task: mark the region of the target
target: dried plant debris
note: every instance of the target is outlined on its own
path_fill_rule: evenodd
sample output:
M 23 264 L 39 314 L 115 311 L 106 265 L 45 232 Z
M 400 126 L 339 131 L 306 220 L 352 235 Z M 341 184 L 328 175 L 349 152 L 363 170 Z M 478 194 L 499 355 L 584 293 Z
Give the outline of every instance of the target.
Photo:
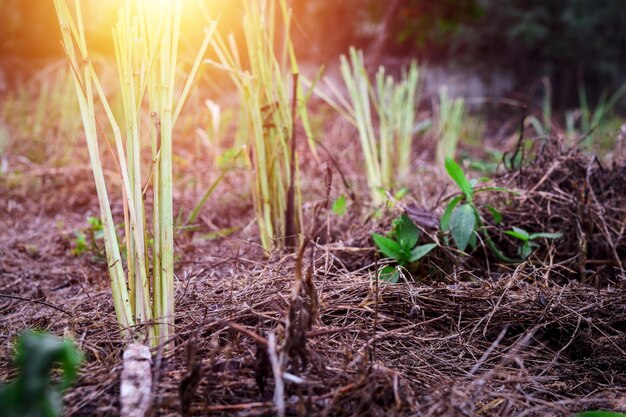
M 499 179 L 500 184 L 516 189 L 518 193 L 502 212 L 504 222 L 513 224 L 526 230 L 539 231 L 554 231 L 562 233 L 562 238 L 552 241 L 548 249 L 538 253 L 537 257 L 557 267 L 554 272 L 566 279 L 575 279 L 600 285 L 623 279 L 623 263 L 626 258 L 626 215 L 624 211 L 626 204 L 626 165 L 604 166 L 598 158 L 583 153 L 575 148 L 566 148 L 556 137 L 536 145 L 536 156 L 530 164 Z

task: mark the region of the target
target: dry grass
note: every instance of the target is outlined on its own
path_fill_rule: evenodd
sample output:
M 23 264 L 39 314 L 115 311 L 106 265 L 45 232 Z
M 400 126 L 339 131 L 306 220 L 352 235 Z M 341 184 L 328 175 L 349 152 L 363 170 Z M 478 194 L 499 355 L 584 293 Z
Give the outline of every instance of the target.
M 573 238 L 563 239 L 553 250 L 567 259 L 540 264 L 537 259 L 548 259 L 550 250 L 515 268 L 492 265 L 491 276 L 471 261 L 462 261 L 448 281 L 374 286 L 371 277 L 376 265 L 368 232 L 380 228 L 377 221 L 366 221 L 353 206 L 353 218 L 330 217 L 330 239 L 311 246 L 305 254 L 301 270 L 295 256 L 275 256 L 266 262 L 251 226 L 220 242 L 178 242 L 183 258 L 178 261 L 176 295 L 177 307 L 175 349 L 164 356 L 155 349 L 155 368 L 159 388 L 153 403 L 159 415 L 181 415 L 181 398 L 191 415 L 227 415 L 258 416 L 275 414 L 272 396 L 275 383 L 262 353 L 272 330 L 284 341 L 286 313 L 301 318 L 311 305 L 310 293 L 303 291 L 292 301 L 291 292 L 297 276 L 310 268 L 319 303 L 316 322 L 305 333 L 307 343 L 294 351 L 289 372 L 303 378 L 304 384 L 285 384 L 287 414 L 293 415 L 348 416 L 418 415 L 423 416 L 567 416 L 571 411 L 600 407 L 626 411 L 625 287 L 604 281 L 596 288 L 576 281 L 576 271 L 568 266 L 567 248 Z M 116 323 L 103 265 L 67 256 L 62 263 L 51 263 L 55 253 L 67 253 L 67 238 L 50 236 L 46 231 L 55 226 L 54 210 L 42 213 L 33 198 L 5 188 L 7 197 L 0 208 L 0 294 L 16 296 L 23 299 L 0 297 L 1 331 L 6 336 L 1 347 L 0 380 L 10 378 L 9 356 L 12 338 L 28 326 L 72 334 L 87 357 L 78 385 L 66 395 L 67 416 L 107 416 L 117 414 L 122 337 Z M 508 179 L 532 190 L 517 197 L 535 205 L 521 221 L 541 220 L 541 209 L 556 212 L 557 203 L 575 207 L 575 197 L 557 198 L 568 180 L 574 182 L 575 174 L 590 161 L 581 155 L 565 153 L 545 159 L 557 167 L 536 178 L 543 157 L 521 173 Z M 615 231 L 618 192 L 608 193 L 613 182 L 594 188 L 599 204 L 606 204 L 604 222 Z M 84 204 L 66 215 L 66 229 L 79 225 Z M 64 184 L 57 193 L 60 202 L 82 186 Z M 603 181 L 606 171 L 592 171 L 590 184 Z M 323 185 L 312 180 L 311 194 L 323 196 Z M 559 207 L 560 214 L 550 219 L 566 222 L 568 210 Z M 594 229 L 590 242 L 602 241 L 601 229 Z M 250 207 L 241 214 L 254 224 Z M 589 262 L 592 273 L 602 270 L 602 266 Z M 266 381 L 265 393 L 261 394 L 258 381 Z M 612 250 L 601 255 L 610 264 Z M 8 216 L 9 205 L 21 207 Z

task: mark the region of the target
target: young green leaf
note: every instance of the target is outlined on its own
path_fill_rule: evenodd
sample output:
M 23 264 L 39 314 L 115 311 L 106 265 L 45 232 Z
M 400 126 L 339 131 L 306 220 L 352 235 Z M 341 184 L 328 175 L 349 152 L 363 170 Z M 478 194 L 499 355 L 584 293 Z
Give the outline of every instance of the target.
M 347 200 L 344 195 L 340 195 L 338 198 L 333 201 L 332 208 L 332 212 L 339 216 L 343 216 L 346 214 L 347 210 Z
M 372 237 L 380 252 L 384 254 L 387 257 L 392 258 L 397 260 L 402 256 L 402 252 L 401 247 L 399 243 L 391 239 L 376 233 L 372 233 Z
M 521 257 L 525 260 L 531 255 L 532 251 L 531 245 L 530 245 L 528 241 L 524 241 L 519 249 L 519 253 Z
M 394 221 L 393 236 L 399 244 L 401 249 L 407 251 L 411 250 L 418 242 L 420 234 L 420 230 L 406 214 L 403 214 Z
M 595 410 L 591 411 L 587 411 L 574 414 L 574 417 L 626 417 L 626 414 L 622 413 L 600 410 Z
M 478 178 L 469 180 L 469 182 L 473 189 L 480 183 L 483 182 L 489 182 L 490 180 L 490 178 L 486 177 L 482 177 Z
M 517 227 L 513 227 L 512 230 L 507 231 L 503 232 L 507 235 L 511 236 L 520 240 L 526 242 L 530 240 L 530 236 L 526 230 Z
M 452 214 L 450 223 L 452 236 L 458 249 L 464 252 L 474 231 L 476 226 L 476 214 L 474 208 L 469 204 L 463 204 L 455 209 Z
M 476 194 L 480 192 L 487 192 L 485 191 L 494 192 L 507 192 L 515 195 L 518 194 L 504 187 L 496 186 L 490 186 L 488 187 L 484 187 L 476 189 L 473 190 L 475 195 Z
M 410 253 L 409 262 L 415 262 L 419 260 L 425 256 L 435 248 L 437 247 L 437 245 L 433 243 L 429 244 L 426 244 L 418 246 L 412 249 Z
M 445 168 L 449 175 L 456 183 L 464 194 L 469 203 L 471 202 L 473 197 L 473 188 L 471 184 L 468 180 L 460 166 L 451 158 L 447 157 L 445 161 Z
M 501 224 L 503 219 L 501 213 L 495 208 L 493 206 L 487 205 L 486 207 L 492 216 L 494 220 L 496 225 L 497 225 Z
M 401 187 L 394 195 L 393 198 L 398 201 L 402 199 L 409 193 L 409 189 L 405 187 Z
M 440 226 L 441 230 L 445 232 L 450 230 L 450 220 L 453 212 L 456 207 L 463 198 L 462 196 L 458 196 L 451 200 L 446 208 L 441 218 L 440 222 Z

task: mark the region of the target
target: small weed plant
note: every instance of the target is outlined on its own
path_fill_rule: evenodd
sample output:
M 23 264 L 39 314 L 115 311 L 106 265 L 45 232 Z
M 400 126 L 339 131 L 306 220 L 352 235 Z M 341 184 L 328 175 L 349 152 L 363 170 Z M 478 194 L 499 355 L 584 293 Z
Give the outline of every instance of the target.
M 0 417 L 59 417 L 63 416 L 62 405 L 62 393 L 74 383 L 82 359 L 82 355 L 70 340 L 62 340 L 50 335 L 29 331 L 20 336 L 17 343 L 15 362 L 18 369 L 17 379 L 13 382 L 0 388 Z M 55 369 L 61 369 L 60 380 L 57 384 L 53 382 L 52 374 Z
M 433 243 L 417 245 L 421 234 L 419 229 L 410 219 L 406 214 L 402 214 L 401 216 L 394 220 L 391 232 L 386 236 L 375 233 L 371 235 L 380 253 L 393 260 L 397 265 L 397 267 L 387 266 L 381 270 L 380 279 L 394 283 L 398 282 L 400 277 L 400 270 L 396 267 L 406 268 L 422 259 L 438 245 Z
M 492 246 L 492 241 L 484 227 L 485 222 L 475 203 L 475 197 L 477 193 L 485 191 L 493 191 L 502 192 L 507 190 L 501 187 L 477 187 L 480 183 L 489 180 L 483 177 L 478 180 L 470 181 L 461 168 L 452 158 L 445 159 L 445 168 L 448 174 L 454 181 L 460 189 L 461 194 L 452 199 L 448 204 L 440 221 L 440 228 L 445 233 L 449 233 L 454 241 L 456 247 L 461 251 L 465 251 L 468 247 L 472 248 L 476 247 L 479 232 L 483 234 L 487 240 Z M 495 207 L 487 206 L 488 210 L 491 214 L 498 225 L 502 220 L 501 214 Z M 492 250 L 495 249 L 502 257 L 503 255 L 493 246 Z
M 88 226 L 81 230 L 76 230 L 74 233 L 75 237 L 73 243 L 72 253 L 76 256 L 81 256 L 89 252 L 100 255 L 103 254 L 104 228 L 101 220 L 97 217 L 90 216 L 87 219 Z
M 540 246 L 539 245 L 535 240 L 542 239 L 556 239 L 561 237 L 562 233 L 530 233 L 523 229 L 516 227 L 512 227 L 512 229 L 504 232 L 505 234 L 515 238 L 521 242 L 518 248 L 518 255 L 524 260 L 528 259 L 534 249 Z
M 440 228 L 444 234 L 444 241 L 449 245 L 449 236 L 453 239 L 455 247 L 463 252 L 476 248 L 480 236 L 489 249 L 499 260 L 509 263 L 518 263 L 519 261 L 506 256 L 496 246 L 488 232 L 485 219 L 478 208 L 475 198 L 479 192 L 512 192 L 506 188 L 490 186 L 480 188 L 479 184 L 490 180 L 485 177 L 474 180 L 469 180 L 459 165 L 452 158 L 447 158 L 445 164 L 446 171 L 460 189 L 461 193 L 449 202 L 440 220 Z M 526 260 L 535 248 L 539 247 L 537 240 L 542 239 L 556 239 L 561 237 L 561 233 L 547 233 L 543 232 L 533 233 L 518 227 L 502 232 L 520 241 L 518 248 L 518 254 L 522 260 Z M 483 207 L 488 211 L 496 226 L 502 225 L 503 220 L 501 212 L 490 204 Z

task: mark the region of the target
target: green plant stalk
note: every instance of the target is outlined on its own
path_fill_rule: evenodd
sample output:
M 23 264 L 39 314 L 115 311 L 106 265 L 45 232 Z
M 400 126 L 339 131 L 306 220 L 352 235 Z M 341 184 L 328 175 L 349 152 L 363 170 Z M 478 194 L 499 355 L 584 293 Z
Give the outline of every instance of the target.
M 253 179 L 252 192 L 262 246 L 268 253 L 273 248 L 282 249 L 285 244 L 286 232 L 291 229 L 287 224 L 294 224 L 293 233 L 299 235 L 301 228 L 301 206 L 298 158 L 292 145 L 294 121 L 292 110 L 294 90 L 298 98 L 295 114 L 304 121 L 306 116 L 306 101 L 297 80 L 298 67 L 290 35 L 291 12 L 285 0 L 243 0 L 244 16 L 243 23 L 245 47 L 249 62 L 248 69 L 242 65 L 238 48 L 231 34 L 226 41 L 218 35 L 213 39 L 213 47 L 218 57 L 218 67 L 227 71 L 239 92 L 247 131 L 250 132 L 250 164 L 253 169 Z M 282 43 L 277 46 L 277 4 L 284 28 L 281 34 Z M 286 210 L 292 203 L 294 210 Z M 304 122 L 305 130 L 310 130 Z M 311 144 L 311 135 L 307 133 Z M 286 215 L 293 215 L 288 220 Z
M 127 4 L 120 9 L 118 22 L 113 31 L 113 38 L 120 81 L 123 86 L 120 90 L 125 118 L 126 137 L 126 153 L 128 161 L 128 172 L 131 194 L 125 200 L 132 199 L 134 207 L 133 214 L 125 213 L 128 219 L 125 223 L 128 257 L 128 279 L 131 301 L 137 322 L 143 322 L 152 316 L 147 310 L 150 304 L 146 261 L 145 212 L 143 200 L 143 192 L 141 176 L 140 145 L 141 124 L 139 118 L 141 100 L 138 96 L 141 92 L 141 82 L 140 77 L 142 71 L 141 64 L 138 59 L 139 51 L 137 46 L 140 42 L 140 37 L 137 19 L 132 16 L 131 4 Z M 132 233 L 129 229 L 136 230 L 141 233 Z
M 369 96 L 370 83 L 365 68 L 363 54 L 352 47 L 350 50 L 350 62 L 345 56 L 341 56 L 341 72 L 349 94 L 351 101 L 354 118 L 358 132 L 366 167 L 366 173 L 372 199 L 376 204 L 381 202 L 380 190 L 383 186 L 382 181 L 381 162 L 373 125 Z
M 216 25 L 212 23 L 177 102 L 174 98 L 181 13 L 181 4 L 173 0 L 164 0 L 148 4 L 140 0 L 128 0 L 120 10 L 118 22 L 113 34 L 124 114 L 125 142 L 88 55 L 79 1 L 75 1 L 76 19 L 75 23 L 64 0 L 55 0 L 67 55 L 73 72 L 101 207 L 101 214 L 116 311 L 121 327 L 126 328 L 138 322 L 148 322 L 148 336 L 153 344 L 168 340 L 174 325 L 172 169 L 172 127 L 183 106 Z M 98 150 L 98 131 L 103 129 L 96 120 L 93 97 L 96 93 L 102 104 L 113 131 L 117 155 L 116 166 L 122 178 L 125 226 L 128 252 L 128 283 L 130 294 L 127 289 Z M 152 188 L 154 195 L 153 219 L 154 235 L 152 253 L 153 272 L 151 286 L 148 275 L 147 231 L 141 174 L 141 114 L 146 91 L 153 120 L 150 130 L 152 142 Z M 74 46 L 74 42 L 78 45 L 80 60 Z M 157 326 L 149 323 L 158 321 Z
M 379 130 L 382 185 L 386 189 L 390 189 L 402 182 L 409 173 L 412 149 L 413 129 L 415 122 L 415 115 L 416 99 L 420 96 L 419 85 L 419 74 L 417 63 L 413 60 L 408 71 L 404 71 L 401 80 L 397 82 L 390 76 L 385 76 L 385 69 L 381 66 L 376 75 L 376 92 L 370 96 L 376 108 L 379 119 Z
M 73 69 L 73 76 L 82 120 L 84 127 L 89 156 L 97 192 L 104 233 L 104 240 L 108 267 L 111 281 L 114 305 L 118 321 L 123 329 L 134 325 L 133 313 L 127 288 L 118 244 L 111 212 L 109 199 L 99 154 L 92 85 L 92 75 L 89 65 L 79 66 L 78 55 L 74 47 L 73 37 L 75 38 L 81 51 L 81 57 L 85 59 L 86 42 L 82 25 L 77 29 L 73 23 L 71 14 L 64 1 L 60 0 L 53 0 L 56 10 L 62 34 L 62 41 L 68 58 Z M 79 23 L 81 18 L 80 2 L 75 2 Z
M 445 87 L 440 90 L 439 97 L 439 104 L 436 123 L 437 124 L 436 131 L 437 138 L 436 159 L 438 164 L 443 170 L 445 167 L 445 162 L 447 158 L 454 159 L 463 124 L 463 120 L 465 109 L 465 104 L 463 98 L 450 99 Z
M 390 76 L 386 75 L 384 67 L 380 67 L 375 77 L 375 84 L 371 83 L 365 67 L 363 53 L 351 47 L 348 57 L 340 56 L 340 69 L 349 98 L 344 98 L 337 87 L 327 80 L 325 82 L 331 93 L 329 95 L 318 89 L 314 92 L 347 120 L 357 128 L 359 137 L 371 199 L 376 205 L 385 201 L 381 191 L 392 190 L 403 182 L 410 169 L 412 147 L 416 118 L 415 107 L 420 93 L 419 70 L 416 62 L 412 62 L 408 70 L 404 72 L 400 80 L 396 81 Z M 373 126 L 377 118 L 378 130 Z

